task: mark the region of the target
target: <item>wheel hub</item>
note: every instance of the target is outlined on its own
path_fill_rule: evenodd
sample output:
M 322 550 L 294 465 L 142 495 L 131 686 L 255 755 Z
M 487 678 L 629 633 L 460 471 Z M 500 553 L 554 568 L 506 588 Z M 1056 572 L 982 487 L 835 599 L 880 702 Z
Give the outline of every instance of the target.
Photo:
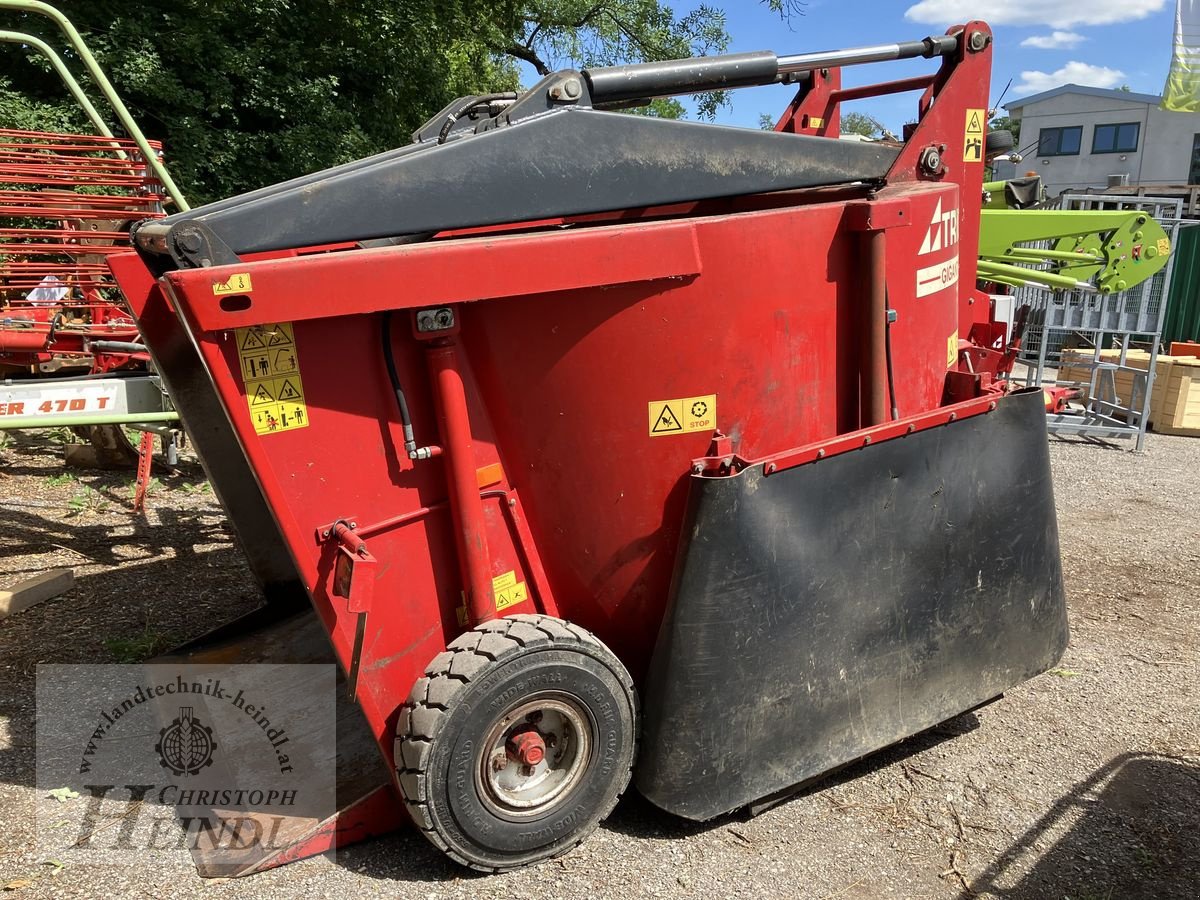
M 586 711 L 574 698 L 560 694 L 547 694 L 520 702 L 497 719 L 482 742 L 476 776 L 480 798 L 492 811 L 508 817 L 530 817 L 542 814 L 562 801 L 583 776 L 592 752 L 590 720 Z

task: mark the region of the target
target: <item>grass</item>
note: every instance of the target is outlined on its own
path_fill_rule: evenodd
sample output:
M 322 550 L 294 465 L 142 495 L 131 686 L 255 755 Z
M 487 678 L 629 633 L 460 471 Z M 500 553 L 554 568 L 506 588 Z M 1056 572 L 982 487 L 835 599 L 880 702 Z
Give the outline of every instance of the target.
M 210 482 L 203 481 L 198 483 L 182 482 L 178 483 L 178 489 L 184 493 L 190 495 L 208 493 L 212 493 L 212 488 Z
M 89 512 L 98 514 L 107 511 L 109 503 L 100 493 L 89 487 L 85 487 L 78 491 L 67 502 L 68 511 L 66 517 L 77 517 Z
M 76 443 L 78 439 L 68 426 L 58 426 L 53 428 L 47 429 L 46 434 L 47 438 L 52 442 L 62 444 Z
M 178 641 L 170 634 L 148 628 L 141 633 L 130 637 L 120 637 L 107 639 L 104 643 L 107 650 L 117 663 L 130 664 L 142 662 L 168 649 Z
M 147 483 L 146 492 L 147 496 L 157 493 L 162 487 L 162 483 L 158 477 L 151 477 Z M 131 499 L 136 496 L 137 486 L 136 478 L 129 486 L 129 495 Z
M 67 472 L 47 476 L 46 482 L 49 486 L 56 487 L 72 483 L 77 480 L 74 474 Z

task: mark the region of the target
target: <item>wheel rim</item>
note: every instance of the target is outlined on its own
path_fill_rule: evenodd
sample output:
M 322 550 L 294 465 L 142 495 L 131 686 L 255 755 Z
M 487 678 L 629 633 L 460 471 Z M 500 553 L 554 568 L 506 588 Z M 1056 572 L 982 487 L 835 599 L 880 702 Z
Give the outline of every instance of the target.
M 541 815 L 564 800 L 581 779 L 592 754 L 590 716 L 580 703 L 568 695 L 554 693 L 527 699 L 511 707 L 494 722 L 481 745 L 482 749 L 476 769 L 476 787 L 481 800 L 492 812 L 509 817 L 531 817 Z

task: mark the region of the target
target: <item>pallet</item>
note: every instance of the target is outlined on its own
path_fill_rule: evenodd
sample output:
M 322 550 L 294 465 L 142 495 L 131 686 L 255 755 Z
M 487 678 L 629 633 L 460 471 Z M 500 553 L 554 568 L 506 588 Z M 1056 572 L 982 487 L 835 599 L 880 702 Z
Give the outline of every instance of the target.
M 1171 357 L 1164 377 L 1160 373 L 1160 379 L 1155 388 L 1153 427 L 1156 432 L 1177 435 L 1200 436 L 1200 357 Z

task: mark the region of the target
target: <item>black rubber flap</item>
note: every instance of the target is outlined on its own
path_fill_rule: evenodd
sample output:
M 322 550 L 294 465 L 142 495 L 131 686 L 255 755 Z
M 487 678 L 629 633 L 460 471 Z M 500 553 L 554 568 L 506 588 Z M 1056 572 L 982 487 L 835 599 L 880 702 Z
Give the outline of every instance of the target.
M 670 606 L 663 624 L 645 688 L 645 730 L 636 778 L 641 793 L 666 811 L 702 821 L 781 791 L 964 712 L 1057 663 L 1067 643 L 1068 632 L 1042 395 L 1039 390 L 1011 395 L 992 412 L 765 476 L 760 465 L 727 478 L 693 477 Z

